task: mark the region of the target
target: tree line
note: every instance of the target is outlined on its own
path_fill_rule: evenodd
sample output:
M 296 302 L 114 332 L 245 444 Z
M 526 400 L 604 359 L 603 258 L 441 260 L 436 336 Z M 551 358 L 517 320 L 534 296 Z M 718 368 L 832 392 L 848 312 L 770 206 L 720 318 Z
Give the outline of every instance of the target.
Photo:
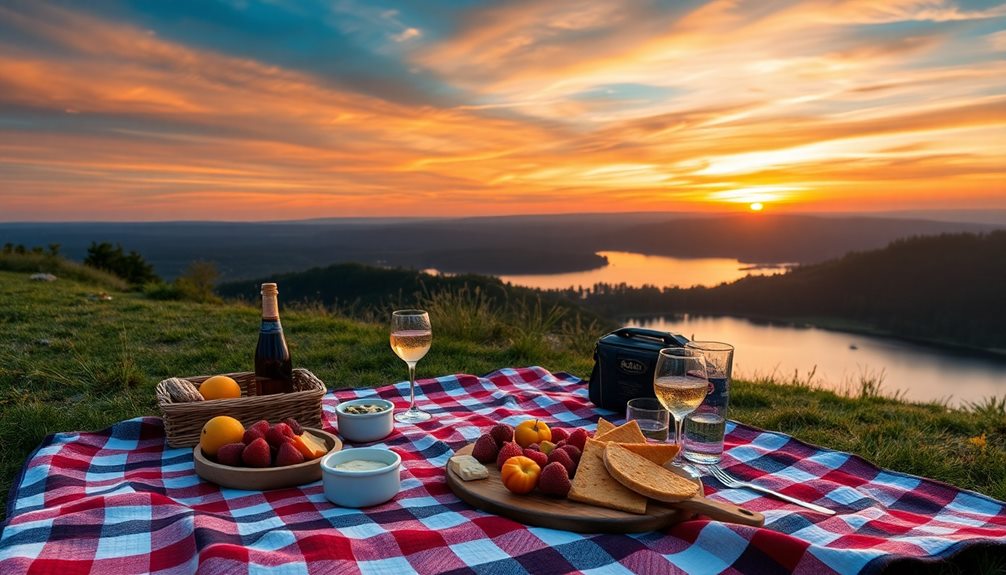
M 893 242 L 883 249 L 851 253 L 820 264 L 800 266 L 785 274 L 747 277 L 734 282 L 713 287 L 675 288 L 599 284 L 586 288 L 558 290 L 560 294 L 604 315 L 700 313 L 802 319 L 839 319 L 903 337 L 950 342 L 966 346 L 1006 349 L 1006 230 L 980 234 L 962 233 L 907 238 Z

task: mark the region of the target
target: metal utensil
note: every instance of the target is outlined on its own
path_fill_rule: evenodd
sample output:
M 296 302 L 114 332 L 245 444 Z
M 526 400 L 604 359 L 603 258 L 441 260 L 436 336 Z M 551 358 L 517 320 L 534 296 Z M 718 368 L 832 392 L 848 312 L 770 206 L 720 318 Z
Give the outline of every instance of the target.
M 752 483 L 739 480 L 731 476 L 717 466 L 714 465 L 706 467 L 714 477 L 728 488 L 746 488 L 763 493 L 806 508 L 819 513 L 830 515 L 835 515 L 835 511 L 810 502 L 806 502 Z

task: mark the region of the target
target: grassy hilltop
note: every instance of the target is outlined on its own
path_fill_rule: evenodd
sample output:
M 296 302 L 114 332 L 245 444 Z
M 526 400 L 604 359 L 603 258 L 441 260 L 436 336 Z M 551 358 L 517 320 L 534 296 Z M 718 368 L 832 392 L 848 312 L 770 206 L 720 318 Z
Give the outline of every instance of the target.
M 11 482 L 31 450 L 50 432 L 101 428 L 121 419 L 157 413 L 153 387 L 167 376 L 211 374 L 249 369 L 258 327 L 258 308 L 248 305 L 153 301 L 135 293 L 109 291 L 112 301 L 101 301 L 94 296 L 109 287 L 65 278 L 52 283 L 30 282 L 26 273 L 0 272 L 0 321 L 8 330 L 0 345 L 0 492 L 5 498 Z M 881 466 L 927 476 L 1006 499 L 1006 414 L 1003 403 L 986 402 L 982 407 L 959 411 L 935 404 L 908 404 L 858 391 L 849 398 L 790 382 L 736 381 L 732 391 L 732 417 L 746 423 L 791 434 L 806 441 L 862 455 Z M 582 376 L 590 374 L 592 340 L 598 336 L 589 328 L 563 334 L 549 333 L 548 315 L 531 310 L 505 315 L 494 313 L 478 301 L 456 294 L 431 297 L 421 303 L 430 309 L 436 337 L 432 352 L 419 364 L 420 377 L 459 372 L 483 374 L 499 367 L 537 365 Z M 284 324 L 296 364 L 308 367 L 332 387 L 385 385 L 405 378 L 405 367 L 388 348 L 386 324 L 355 321 L 332 315 L 319 306 L 284 310 Z M 985 434 L 984 448 L 970 440 Z

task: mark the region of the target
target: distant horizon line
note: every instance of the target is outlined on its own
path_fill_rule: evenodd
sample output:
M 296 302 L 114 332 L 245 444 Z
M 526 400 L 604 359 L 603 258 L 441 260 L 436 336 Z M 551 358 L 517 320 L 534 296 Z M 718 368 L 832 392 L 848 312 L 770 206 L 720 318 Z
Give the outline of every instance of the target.
M 980 215 L 986 216 L 976 223 L 989 223 L 989 216 L 994 215 L 1006 216 L 1006 208 L 978 209 L 960 209 L 952 210 L 933 208 L 927 209 L 842 211 L 794 211 L 753 213 L 735 210 L 713 211 L 637 211 L 615 212 L 520 213 L 487 215 L 432 216 L 335 216 L 311 218 L 263 220 L 187 219 L 141 220 L 0 220 L 0 225 L 15 224 L 37 225 L 56 224 L 268 224 L 379 222 L 401 222 L 500 219 L 562 217 L 621 216 L 649 216 L 658 217 L 662 215 L 701 217 L 734 216 L 770 217 L 779 216 L 844 217 L 922 216 L 939 213 L 945 218 L 949 216 Z

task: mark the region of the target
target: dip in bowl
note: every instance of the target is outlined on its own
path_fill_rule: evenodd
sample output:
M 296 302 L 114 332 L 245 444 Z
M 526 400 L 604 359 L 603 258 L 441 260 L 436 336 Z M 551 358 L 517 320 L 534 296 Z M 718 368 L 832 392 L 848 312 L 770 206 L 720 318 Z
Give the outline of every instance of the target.
M 392 499 L 400 491 L 400 473 L 401 457 L 394 451 L 381 447 L 361 447 L 332 453 L 322 458 L 321 465 L 325 498 L 337 505 L 355 508 L 377 505 Z
M 393 410 L 394 406 L 392 402 L 378 398 L 366 398 L 342 402 L 336 406 L 339 435 L 352 442 L 365 443 L 379 440 L 390 434 L 394 428 Z

